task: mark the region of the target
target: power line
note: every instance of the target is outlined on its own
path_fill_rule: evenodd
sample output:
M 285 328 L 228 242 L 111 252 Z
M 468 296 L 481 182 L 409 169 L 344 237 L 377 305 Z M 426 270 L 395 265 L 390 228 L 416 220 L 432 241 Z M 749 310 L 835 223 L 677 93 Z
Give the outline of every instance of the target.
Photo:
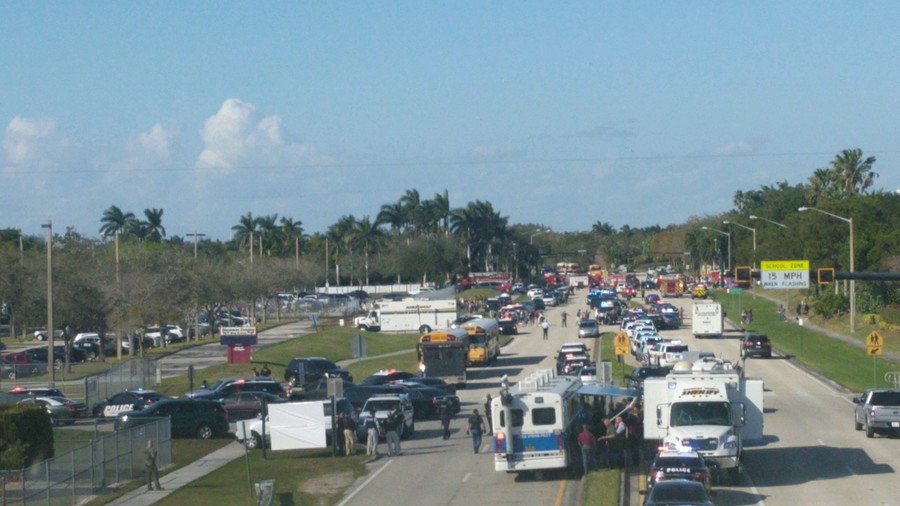
M 629 161 L 715 160 L 794 157 L 833 156 L 834 152 L 777 152 L 767 153 L 706 154 L 623 156 L 520 159 L 516 158 L 483 160 L 410 160 L 387 162 L 354 162 L 282 164 L 274 165 L 242 165 L 225 168 L 200 168 L 192 166 L 180 166 L 156 168 L 108 168 L 76 169 L 9 169 L 0 171 L 0 175 L 65 174 L 110 173 L 159 173 L 196 171 L 200 173 L 223 174 L 253 170 L 260 171 L 288 170 L 370 168 L 441 166 L 451 167 L 497 165 L 574 164 Z M 900 154 L 900 150 L 868 151 L 877 154 Z

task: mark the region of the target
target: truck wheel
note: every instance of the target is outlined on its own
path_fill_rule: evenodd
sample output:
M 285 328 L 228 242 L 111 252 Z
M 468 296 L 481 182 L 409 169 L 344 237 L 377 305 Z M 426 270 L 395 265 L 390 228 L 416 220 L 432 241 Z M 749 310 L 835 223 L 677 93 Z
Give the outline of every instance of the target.
M 419 328 L 419 332 L 422 334 L 426 334 L 431 332 L 431 328 L 427 325 L 423 325 Z
M 196 434 L 198 438 L 203 439 L 210 439 L 213 437 L 214 433 L 213 429 L 207 424 L 203 424 L 198 427 Z
M 873 428 L 867 424 L 865 426 L 866 435 L 868 438 L 872 438 L 875 436 L 875 432 Z
M 361 331 L 367 331 L 368 329 L 368 327 L 364 325 L 358 325 L 357 329 Z
M 251 435 L 252 436 L 244 440 L 245 447 L 252 450 L 260 446 L 260 436 L 253 432 Z

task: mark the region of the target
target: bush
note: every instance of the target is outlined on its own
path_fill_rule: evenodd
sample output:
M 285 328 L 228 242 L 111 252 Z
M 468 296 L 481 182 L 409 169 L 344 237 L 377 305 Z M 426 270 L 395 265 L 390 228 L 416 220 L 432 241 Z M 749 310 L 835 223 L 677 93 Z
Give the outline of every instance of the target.
M 844 312 L 849 310 L 849 298 L 842 295 L 830 292 L 822 295 L 813 302 L 812 308 L 815 313 L 827 318 L 835 316 L 839 311 Z
M 27 467 L 37 462 L 53 456 L 53 433 L 51 420 L 49 415 L 43 408 L 31 406 L 0 405 L 0 469 L 19 469 Z

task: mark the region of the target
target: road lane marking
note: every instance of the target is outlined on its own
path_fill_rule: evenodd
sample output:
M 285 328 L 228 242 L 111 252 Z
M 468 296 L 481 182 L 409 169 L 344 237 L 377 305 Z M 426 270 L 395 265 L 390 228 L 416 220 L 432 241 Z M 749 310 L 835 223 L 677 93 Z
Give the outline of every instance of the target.
M 567 483 L 567 480 L 562 480 L 559 487 L 554 504 L 554 506 L 561 506 L 564 499 L 565 492 Z
M 386 462 L 383 466 L 376 471 L 368 478 L 355 490 L 342 501 L 337 506 L 343 506 L 347 504 L 352 498 L 364 488 L 389 466 L 393 463 L 393 459 Z
M 463 483 L 467 482 L 470 477 L 471 477 L 472 473 L 470 472 L 463 477 L 462 481 Z
M 817 440 L 817 441 L 820 446 L 826 446 L 826 444 L 820 439 Z
M 755 505 L 761 506 L 765 506 L 764 500 L 755 485 L 753 481 L 748 472 L 744 471 L 743 473 L 750 485 L 751 492 L 758 498 L 759 498 Z

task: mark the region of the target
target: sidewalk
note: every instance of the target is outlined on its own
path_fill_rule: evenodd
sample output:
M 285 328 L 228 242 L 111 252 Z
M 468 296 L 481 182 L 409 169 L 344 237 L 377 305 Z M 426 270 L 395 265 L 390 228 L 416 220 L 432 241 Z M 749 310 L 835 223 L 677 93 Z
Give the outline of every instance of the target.
M 128 493 L 107 504 L 112 505 L 145 506 L 153 504 L 161 500 L 180 488 L 194 481 L 203 477 L 245 454 L 245 448 L 239 443 L 236 441 L 186 466 L 162 476 L 159 481 L 164 490 L 158 491 L 147 491 L 143 481 L 139 488 Z

